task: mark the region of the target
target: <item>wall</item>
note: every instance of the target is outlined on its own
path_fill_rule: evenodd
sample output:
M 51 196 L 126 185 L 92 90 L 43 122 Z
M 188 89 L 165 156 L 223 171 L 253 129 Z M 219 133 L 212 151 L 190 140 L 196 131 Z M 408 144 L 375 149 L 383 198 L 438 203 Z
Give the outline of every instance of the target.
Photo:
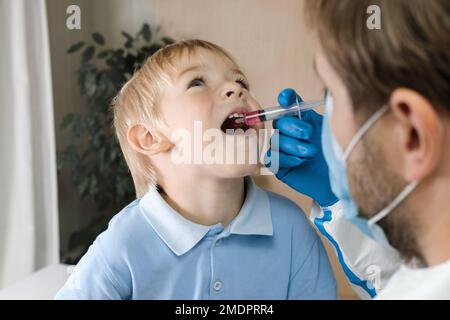
M 160 35 L 166 35 L 178 40 L 190 38 L 199 38 L 212 41 L 224 47 L 234 55 L 249 79 L 253 93 L 263 106 L 275 105 L 277 93 L 284 87 L 294 87 L 302 93 L 304 100 L 321 97 L 322 86 L 314 72 L 312 66 L 314 44 L 302 21 L 301 12 L 302 0 L 230 0 L 226 1 L 196 0 L 185 1 L 181 0 L 103 0 L 87 1 L 47 0 L 49 15 L 53 71 L 55 110 L 55 120 L 58 124 L 66 112 L 81 109 L 84 104 L 77 91 L 75 70 L 78 58 L 66 55 L 65 50 L 78 40 L 89 39 L 91 31 L 98 31 L 105 35 L 107 44 L 120 45 L 123 40 L 119 30 L 125 30 L 134 33 L 141 27 L 143 22 L 148 22 L 153 26 L 160 26 Z M 61 247 L 63 251 L 67 244 L 67 234 L 87 223 L 90 217 L 85 214 L 93 205 L 79 202 L 67 176 L 61 176 L 59 180 L 61 235 Z M 266 188 L 285 195 L 297 202 L 305 211 L 309 213 L 310 200 L 294 192 L 273 177 L 256 177 L 258 184 Z M 66 8 L 70 4 L 77 4 L 81 7 L 82 17 L 82 31 L 70 31 L 65 28 Z M 336 262 L 335 256 L 327 244 L 327 247 L 338 280 L 341 297 L 350 298 L 354 296 Z M 57 147 L 62 148 L 65 136 L 62 132 L 57 132 Z

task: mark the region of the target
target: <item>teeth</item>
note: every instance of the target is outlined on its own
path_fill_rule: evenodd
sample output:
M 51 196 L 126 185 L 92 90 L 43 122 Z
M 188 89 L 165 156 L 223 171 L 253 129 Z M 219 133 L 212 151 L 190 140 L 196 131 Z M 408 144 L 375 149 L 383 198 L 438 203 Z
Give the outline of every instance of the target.
M 241 117 L 245 114 L 241 113 L 235 113 L 231 114 L 227 117 L 230 118 L 236 118 Z

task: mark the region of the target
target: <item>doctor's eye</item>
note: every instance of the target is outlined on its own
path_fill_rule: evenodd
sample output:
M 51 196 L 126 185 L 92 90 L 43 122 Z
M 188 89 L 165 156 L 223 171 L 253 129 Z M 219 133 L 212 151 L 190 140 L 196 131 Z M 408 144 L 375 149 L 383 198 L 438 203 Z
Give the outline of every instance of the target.
M 194 87 L 202 86 L 205 85 L 205 80 L 201 77 L 197 77 L 195 78 L 189 82 L 187 89 Z

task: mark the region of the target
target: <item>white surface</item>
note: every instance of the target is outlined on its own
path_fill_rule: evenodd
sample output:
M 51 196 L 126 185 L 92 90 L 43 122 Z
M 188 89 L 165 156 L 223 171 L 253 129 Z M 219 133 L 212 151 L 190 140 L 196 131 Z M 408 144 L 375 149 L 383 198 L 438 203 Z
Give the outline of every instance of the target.
M 45 0 L 0 0 L 0 37 L 2 45 L 0 56 L 0 142 L 1 149 L 0 164 L 0 289 L 26 277 L 36 270 L 47 265 L 59 263 L 56 161 L 50 59 Z
M 405 265 L 403 265 L 400 269 L 392 278 L 386 287 L 377 297 L 377 299 L 386 300 L 396 299 L 407 300 L 450 300 L 450 260 L 440 264 L 426 268 L 416 268 Z
M 11 286 L 0 291 L 0 300 L 14 300 L 18 299 L 31 300 L 46 300 L 53 299 L 58 290 L 62 287 L 73 269 L 73 266 L 59 264 L 57 265 L 52 265 L 44 268 L 32 274 L 28 277 Z

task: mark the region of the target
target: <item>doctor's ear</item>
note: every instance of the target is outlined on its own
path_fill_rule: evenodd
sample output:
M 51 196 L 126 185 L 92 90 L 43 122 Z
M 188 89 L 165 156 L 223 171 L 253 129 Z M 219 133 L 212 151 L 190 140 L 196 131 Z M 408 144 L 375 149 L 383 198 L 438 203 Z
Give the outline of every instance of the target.
M 396 120 L 395 134 L 398 135 L 397 139 L 400 143 L 400 152 L 404 160 L 403 167 L 403 176 L 407 181 L 411 181 L 421 179 L 432 173 L 436 169 L 442 154 L 444 146 L 444 132 L 439 119 L 438 111 L 431 103 L 428 99 L 416 91 L 404 88 L 398 88 L 393 91 L 390 97 L 389 104 L 394 116 Z
M 128 128 L 127 134 L 127 138 L 128 142 L 136 152 L 144 155 L 151 156 L 155 155 L 159 153 L 169 151 L 173 146 L 171 142 L 162 134 L 158 132 L 149 130 L 146 126 L 141 124 L 137 124 L 132 126 Z

